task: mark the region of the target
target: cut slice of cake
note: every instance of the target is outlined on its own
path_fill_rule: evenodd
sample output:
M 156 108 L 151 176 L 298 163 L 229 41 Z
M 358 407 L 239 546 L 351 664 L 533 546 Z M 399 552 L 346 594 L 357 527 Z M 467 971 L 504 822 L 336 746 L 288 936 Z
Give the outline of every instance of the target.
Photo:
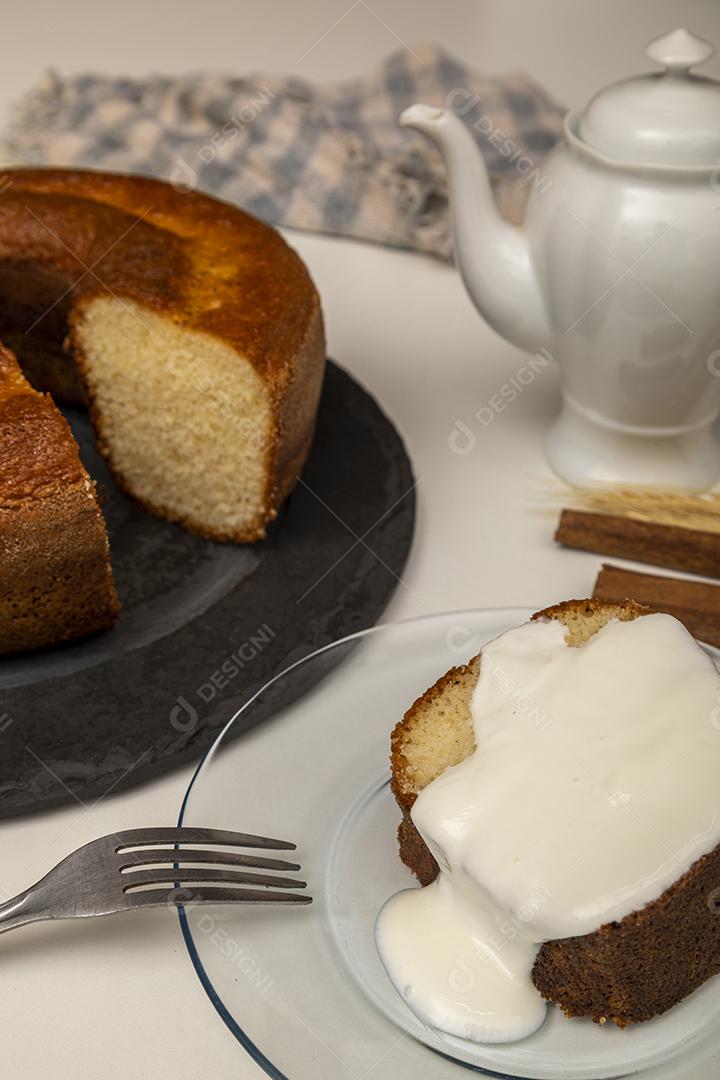
M 717 898 L 720 885 L 720 846 L 694 859 L 680 859 L 683 871 L 661 893 L 624 916 L 580 936 L 558 937 L 540 944 L 532 969 L 532 982 L 543 997 L 559 1006 L 568 1017 L 589 1017 L 600 1024 L 610 1020 L 620 1027 L 651 1018 L 671 1008 L 713 975 L 720 973 L 720 922 Z M 467 664 L 452 668 L 414 703 L 392 733 L 392 787 L 403 816 L 398 832 L 401 858 L 424 886 L 438 878 L 439 867 L 410 815 L 418 795 L 451 767 L 467 761 L 477 748 L 471 705 L 483 662 L 482 653 Z M 543 622 L 559 621 L 566 627 L 565 646 L 583 647 L 612 620 L 626 622 L 651 613 L 631 600 L 620 603 L 578 599 L 538 612 L 532 619 Z M 709 740 L 712 735 L 710 715 L 698 717 Z M 532 764 L 522 761 L 518 776 L 526 775 Z M 681 731 L 685 718 L 678 715 L 674 731 Z M 536 806 L 532 821 L 543 819 Z M 517 791 L 515 798 L 523 801 L 523 791 Z M 687 749 L 698 753 L 697 745 Z M 502 835 L 503 821 L 497 823 Z M 651 618 L 669 619 L 660 614 Z
M 0 345 L 0 653 L 10 653 L 44 646 L 111 627 L 120 608 L 110 566 L 108 542 L 104 520 L 97 501 L 95 485 L 80 462 L 78 448 L 66 421 L 49 396 L 36 392 L 23 376 L 12 352 Z

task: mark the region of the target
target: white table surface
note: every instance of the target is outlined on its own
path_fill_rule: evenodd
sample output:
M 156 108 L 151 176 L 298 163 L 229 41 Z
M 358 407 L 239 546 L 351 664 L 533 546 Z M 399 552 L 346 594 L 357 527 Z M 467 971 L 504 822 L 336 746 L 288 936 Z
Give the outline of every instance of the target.
M 558 549 L 551 540 L 557 504 L 548 500 L 541 434 L 557 406 L 559 381 L 553 368 L 544 369 L 511 406 L 484 427 L 473 416 L 527 360 L 491 332 L 475 313 L 454 270 L 422 257 L 324 237 L 293 234 L 288 237 L 306 259 L 323 297 L 331 353 L 376 395 L 403 435 L 419 481 L 416 538 L 404 579 L 386 612 L 386 620 L 473 606 L 544 605 L 563 598 L 589 594 L 600 560 L 595 556 Z M 37 78 L 47 64 L 68 72 L 88 69 L 135 72 L 200 68 L 292 70 L 316 78 L 361 73 L 401 42 L 435 40 L 490 71 L 526 67 L 568 104 L 579 103 L 600 84 L 641 67 L 643 42 L 680 23 L 720 44 L 720 4 L 698 0 L 591 0 L 444 1 L 378 0 L 369 7 L 364 0 L 283 0 L 262 4 L 245 0 L 127 0 L 123 4 L 69 0 L 62 4 L 27 0 L 5 11 L 3 63 L 0 67 L 0 110 Z M 61 1079 L 137 1077 L 227 1080 L 262 1076 L 215 1015 L 189 963 L 175 917 L 162 910 L 85 924 L 30 927 L 0 939 L 3 1076 Z M 0 825 L 0 891 L 7 896 L 19 891 L 76 846 L 100 834 L 134 826 L 173 823 L 191 771 L 185 769 L 131 792 Z M 472 431 L 476 449 L 462 456 L 451 452 L 448 440 L 458 420 Z

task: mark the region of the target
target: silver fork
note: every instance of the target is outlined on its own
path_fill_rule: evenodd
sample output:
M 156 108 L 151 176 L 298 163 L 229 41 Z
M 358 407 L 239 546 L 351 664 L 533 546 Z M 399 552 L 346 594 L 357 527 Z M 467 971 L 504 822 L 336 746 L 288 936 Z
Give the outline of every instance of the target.
M 72 852 L 31 888 L 0 905 L 0 933 L 37 921 L 97 916 L 161 905 L 175 906 L 199 903 L 258 903 L 311 904 L 312 897 L 285 890 L 304 889 L 306 883 L 296 878 L 258 871 L 299 871 L 299 864 L 237 851 L 224 851 L 220 847 L 278 850 L 295 850 L 294 843 L 230 831 L 190 827 L 161 827 L 128 830 L 97 839 Z

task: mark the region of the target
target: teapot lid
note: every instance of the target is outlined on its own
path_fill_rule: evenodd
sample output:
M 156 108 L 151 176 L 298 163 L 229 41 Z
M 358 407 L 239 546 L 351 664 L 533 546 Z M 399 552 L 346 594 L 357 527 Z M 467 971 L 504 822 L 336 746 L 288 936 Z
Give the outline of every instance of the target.
M 709 59 L 716 52 L 711 44 L 681 28 L 650 42 L 645 53 L 665 70 L 629 78 L 604 88 L 592 98 L 578 122 L 577 132 L 582 140 L 605 155 L 621 162 L 679 166 L 714 166 L 720 162 L 720 82 L 691 73 L 690 68 Z

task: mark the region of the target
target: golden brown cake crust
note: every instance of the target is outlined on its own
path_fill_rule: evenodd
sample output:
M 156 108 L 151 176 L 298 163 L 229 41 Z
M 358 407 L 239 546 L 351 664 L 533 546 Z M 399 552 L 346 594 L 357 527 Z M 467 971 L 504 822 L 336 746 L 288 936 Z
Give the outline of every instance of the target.
M 625 620 L 629 620 L 652 612 L 649 608 L 629 598 L 621 602 L 610 602 L 594 598 L 574 599 L 560 602 L 535 613 L 531 616 L 531 621 L 547 621 L 553 619 L 562 619 L 567 615 L 579 618 L 590 618 L 600 615 L 607 615 L 611 610 L 612 616 Z
M 91 397 L 77 340 L 77 327 L 83 306 L 95 297 L 109 295 L 136 302 L 186 328 L 218 338 L 249 360 L 267 387 L 275 404 L 276 427 L 271 442 L 264 507 L 242 534 L 203 527 L 200 523 L 184 522 L 205 535 L 222 540 L 253 540 L 263 536 L 265 527 L 296 480 L 310 447 L 325 363 L 324 330 L 318 294 L 302 261 L 276 231 L 233 206 L 199 193 L 176 191 L 169 183 L 145 178 L 79 170 L 11 169 L 0 173 L 0 332 L 16 350 L 33 384 L 72 404 Z M 100 448 L 113 469 L 112 449 L 103 437 L 102 418 L 89 401 Z M 57 336 L 69 328 L 67 347 L 76 357 L 80 381 L 69 357 L 61 353 Z M 28 330 L 37 315 L 44 316 Z
M 170 184 L 147 178 L 89 171 L 11 169 L 0 173 L 0 188 L 7 186 L 0 197 L 0 261 L 35 262 L 55 267 L 75 282 L 74 297 L 112 293 L 135 300 L 160 313 L 171 313 L 186 326 L 217 336 L 242 352 L 278 391 L 292 375 L 292 359 L 301 350 L 319 308 L 319 297 L 301 260 L 276 231 L 237 208 L 200 193 L 176 191 Z
M 50 398 L 33 390 L 23 376 L 13 355 L 0 345 L 0 653 L 14 652 L 51 644 L 111 626 L 119 610 L 109 559 L 107 536 L 94 485 L 81 464 L 76 444 L 67 423 Z
M 570 1017 L 591 1017 L 596 1023 L 612 1022 L 621 1027 L 657 1016 L 679 1002 L 711 976 L 720 973 L 720 846 L 694 863 L 687 872 L 654 901 L 620 921 L 605 924 L 591 934 L 543 943 L 533 969 L 533 980 L 538 990 Z M 437 878 L 438 866 L 414 824 L 410 814 L 415 797 L 402 745 L 416 718 L 441 697 L 449 687 L 464 683 L 468 704 L 479 672 L 478 657 L 466 664 L 449 670 L 412 705 L 392 733 L 392 788 L 403 816 L 398 831 L 401 858 L 424 886 Z M 620 605 L 590 598 L 563 602 L 536 613 L 532 619 L 598 616 L 612 607 L 623 618 L 633 618 L 650 613 L 648 608 L 629 600 Z

